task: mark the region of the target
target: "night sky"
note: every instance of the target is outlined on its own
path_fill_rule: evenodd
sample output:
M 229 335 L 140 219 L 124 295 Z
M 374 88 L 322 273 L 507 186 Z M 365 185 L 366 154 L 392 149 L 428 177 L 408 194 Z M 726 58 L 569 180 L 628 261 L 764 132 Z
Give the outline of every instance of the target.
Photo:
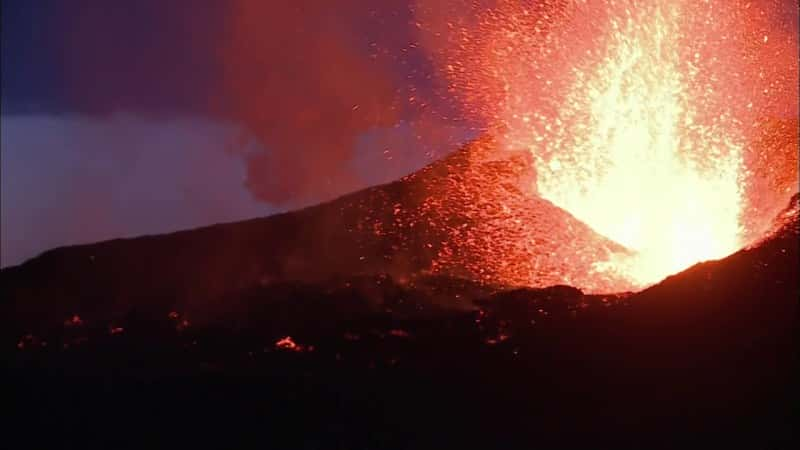
M 391 180 L 412 171 L 474 134 L 472 125 L 457 121 L 451 105 L 438 102 L 435 116 L 448 115 L 448 121 L 430 119 L 437 87 L 424 54 L 413 49 L 410 5 L 404 1 L 373 2 L 348 0 L 344 2 L 304 1 L 289 7 L 255 0 L 131 1 L 79 0 L 5 0 L 2 17 L 2 266 L 17 264 L 51 247 L 122 237 L 165 232 L 264 215 L 324 200 L 362 187 Z

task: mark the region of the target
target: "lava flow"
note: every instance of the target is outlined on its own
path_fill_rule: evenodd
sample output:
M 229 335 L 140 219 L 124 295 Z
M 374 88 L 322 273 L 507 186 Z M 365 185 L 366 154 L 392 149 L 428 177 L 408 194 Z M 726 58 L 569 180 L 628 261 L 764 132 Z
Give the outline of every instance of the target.
M 420 7 L 418 13 L 424 41 L 450 83 L 448 87 L 477 118 L 506 130 L 502 147 L 512 150 L 528 149 L 534 158 L 537 194 L 563 208 L 601 234 L 632 250 L 595 263 L 592 270 L 600 276 L 621 275 L 637 288 L 650 285 L 697 262 L 725 257 L 746 245 L 775 211 L 772 205 L 784 204 L 797 185 L 796 155 L 776 170 L 792 174 L 780 189 L 765 193 L 758 185 L 754 161 L 771 165 L 769 154 L 777 149 L 754 146 L 763 132 L 762 121 L 777 116 L 797 117 L 797 31 L 775 24 L 780 19 L 779 2 L 646 0 L 563 1 L 534 3 L 501 0 L 491 7 L 473 9 L 468 15 L 452 10 Z

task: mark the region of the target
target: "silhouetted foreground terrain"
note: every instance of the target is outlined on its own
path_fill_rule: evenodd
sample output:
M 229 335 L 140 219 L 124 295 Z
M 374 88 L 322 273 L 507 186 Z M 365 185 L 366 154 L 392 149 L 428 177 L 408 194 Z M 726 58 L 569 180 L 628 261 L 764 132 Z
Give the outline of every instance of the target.
M 624 249 L 600 236 L 562 210 L 519 187 L 533 185 L 524 153 L 493 161 L 494 143 L 486 137 L 400 181 L 358 192 L 329 203 L 288 214 L 170 234 L 57 249 L 0 273 L 0 332 L 5 390 L 3 448 L 233 448 L 318 449 L 701 448 L 793 448 L 798 411 L 798 197 L 777 218 L 770 237 L 723 260 L 700 264 L 638 294 L 590 296 L 563 284 L 565 279 L 585 287 L 590 264 Z M 769 171 L 760 175 L 766 187 L 786 185 Z M 611 279 L 593 285 L 597 292 L 620 281 Z M 514 289 L 527 279 L 541 289 Z
M 243 448 L 503 448 L 793 448 L 797 415 L 798 208 L 796 196 L 766 241 L 719 261 L 700 264 L 636 295 L 586 296 L 572 287 L 502 290 L 446 277 L 421 277 L 400 283 L 385 275 L 356 276 L 314 283 L 284 282 L 254 287 L 237 294 L 235 304 L 247 312 L 197 326 L 186 313 L 165 307 L 161 317 L 131 309 L 122 317 L 88 319 L 68 316 L 28 334 L 4 333 L 6 431 L 3 440 L 13 448 Z M 4 316 L 4 330 L 15 329 L 13 313 Z M 444 298 L 462 300 L 461 306 L 443 302 Z

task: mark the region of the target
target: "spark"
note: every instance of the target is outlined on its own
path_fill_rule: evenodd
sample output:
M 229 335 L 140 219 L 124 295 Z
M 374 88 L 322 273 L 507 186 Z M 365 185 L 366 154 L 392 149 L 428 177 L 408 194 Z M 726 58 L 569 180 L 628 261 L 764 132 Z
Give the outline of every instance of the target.
M 591 289 L 603 284 L 598 280 L 621 277 L 618 286 L 645 287 L 698 262 L 725 257 L 741 248 L 764 228 L 778 204 L 786 204 L 787 190 L 764 186 L 754 174 L 773 163 L 774 145 L 759 145 L 768 117 L 787 111 L 797 116 L 797 30 L 783 32 L 771 24 L 771 3 L 763 2 L 763 8 L 738 0 L 709 0 L 704 2 L 665 0 L 544 1 L 535 3 L 499 0 L 492 7 L 476 6 L 467 14 L 452 10 L 420 7 L 418 23 L 427 47 L 448 83 L 448 92 L 457 95 L 467 112 L 502 132 L 500 148 L 508 152 L 529 151 L 536 175 L 531 184 L 536 194 L 564 209 L 597 232 L 630 250 L 592 256 L 591 273 L 596 279 L 582 282 Z M 536 273 L 521 281 L 519 269 L 493 261 L 485 270 L 528 285 L 541 285 Z M 796 158 L 781 160 L 777 172 L 792 174 L 780 186 L 797 185 Z M 483 197 L 497 201 L 507 189 L 484 183 Z M 493 240 L 513 239 L 506 231 L 493 235 Z M 437 17 L 447 17 L 447 27 L 437 26 Z M 565 256 L 569 264 L 588 255 Z M 475 216 L 498 217 L 487 211 L 475 211 Z M 798 143 L 796 135 L 787 137 L 790 146 Z M 510 224 L 494 227 L 508 231 Z M 562 275 L 562 282 L 576 281 Z

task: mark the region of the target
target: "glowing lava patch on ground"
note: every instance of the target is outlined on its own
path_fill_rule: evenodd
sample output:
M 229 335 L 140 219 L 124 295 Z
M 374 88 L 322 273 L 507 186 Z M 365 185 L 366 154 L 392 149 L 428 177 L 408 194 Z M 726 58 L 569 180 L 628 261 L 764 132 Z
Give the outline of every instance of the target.
M 796 156 L 777 170 L 791 174 L 781 189 L 764 192 L 755 175 L 776 149 L 755 145 L 765 130 L 761 123 L 774 116 L 797 117 L 797 30 L 781 25 L 777 2 L 732 0 L 679 1 L 671 0 L 628 0 L 529 2 L 500 0 L 489 6 L 476 3 L 465 13 L 452 2 L 441 6 L 419 5 L 417 13 L 423 42 L 448 80 L 448 92 L 460 98 L 466 110 L 484 122 L 505 129 L 503 148 L 531 151 L 536 170 L 535 189 L 539 195 L 566 210 L 603 235 L 633 251 L 594 264 L 597 275 L 619 274 L 636 287 L 645 287 L 698 262 L 728 256 L 765 230 L 757 229 L 776 212 L 771 205 L 784 204 L 797 186 Z

